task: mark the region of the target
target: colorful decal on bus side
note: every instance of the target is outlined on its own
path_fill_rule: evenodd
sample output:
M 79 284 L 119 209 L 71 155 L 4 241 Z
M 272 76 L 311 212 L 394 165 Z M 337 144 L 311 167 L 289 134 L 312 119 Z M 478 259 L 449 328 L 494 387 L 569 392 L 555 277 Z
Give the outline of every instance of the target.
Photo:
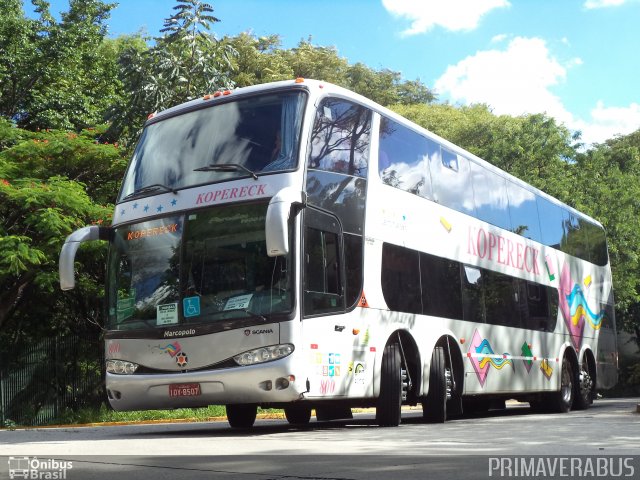
M 179 342 L 177 341 L 176 341 L 170 344 L 169 344 L 164 347 L 159 347 L 163 352 L 168 353 L 171 357 L 175 357 L 181 350 L 181 346 Z
M 522 358 L 524 366 L 529 374 L 533 364 L 534 357 L 531 349 L 531 345 L 525 341 L 521 346 L 521 350 L 523 358 Z
M 596 314 L 590 308 L 586 299 L 582 288 L 579 283 L 573 282 L 571 278 L 570 269 L 567 263 L 564 263 L 560 277 L 559 292 L 559 297 L 560 309 L 575 349 L 579 349 L 582 341 L 586 320 L 593 330 L 599 330 L 601 326 L 605 311 L 604 309 Z
M 540 368 L 543 373 L 547 379 L 548 381 L 551 377 L 553 372 L 553 369 L 550 364 L 548 359 L 543 359 L 541 362 Z
M 510 353 L 496 354 L 487 339 L 482 339 L 477 329 L 474 333 L 470 347 L 467 356 L 470 360 L 480 383 L 483 388 L 488 374 L 490 365 L 499 370 L 503 368 L 507 364 L 514 368 L 513 363 L 509 358 Z

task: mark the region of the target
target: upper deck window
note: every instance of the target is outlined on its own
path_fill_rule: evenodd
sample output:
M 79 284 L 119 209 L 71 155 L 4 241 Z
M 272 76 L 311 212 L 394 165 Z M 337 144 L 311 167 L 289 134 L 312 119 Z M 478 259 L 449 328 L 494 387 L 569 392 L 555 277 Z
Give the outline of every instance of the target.
M 351 175 L 366 178 L 368 169 L 368 159 L 371 129 L 371 111 L 362 106 L 339 99 L 329 98 L 323 101 L 317 112 L 311 139 L 311 151 L 308 161 L 309 168 Z
M 248 171 L 257 173 L 297 169 L 299 142 L 305 95 L 299 92 L 270 93 L 223 103 L 177 115 L 148 125 L 143 132 L 127 170 L 120 195 L 120 200 L 141 188 L 151 185 L 161 185 L 176 189 L 250 175 Z M 233 171 L 221 171 L 213 168 L 209 171 L 195 170 L 225 164 L 233 164 L 237 166 Z

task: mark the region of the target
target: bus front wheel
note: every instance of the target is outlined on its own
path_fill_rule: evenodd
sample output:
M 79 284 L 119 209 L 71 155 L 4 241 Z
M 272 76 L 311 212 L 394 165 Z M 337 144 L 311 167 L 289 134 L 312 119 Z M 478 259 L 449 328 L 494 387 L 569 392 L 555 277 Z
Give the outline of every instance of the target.
M 297 425 L 305 425 L 309 423 L 311 416 L 311 408 L 307 406 L 301 405 L 293 405 L 284 408 L 285 417 L 290 424 Z
M 376 410 L 376 421 L 381 426 L 398 426 L 401 421 L 401 408 L 403 397 L 403 373 L 401 357 L 398 344 L 392 343 L 386 346 L 384 350 L 381 366 L 381 375 L 380 394 L 377 401 Z
M 253 426 L 257 415 L 257 405 L 249 404 L 235 404 L 231 405 L 226 405 L 227 420 L 232 428 L 249 428 Z

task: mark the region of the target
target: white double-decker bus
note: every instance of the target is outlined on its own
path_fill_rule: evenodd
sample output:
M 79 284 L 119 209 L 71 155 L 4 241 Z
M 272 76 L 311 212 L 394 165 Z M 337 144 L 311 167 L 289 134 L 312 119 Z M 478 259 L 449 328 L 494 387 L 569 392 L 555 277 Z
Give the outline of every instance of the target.
M 378 424 L 393 427 L 401 422 L 401 405 L 422 405 L 425 420 L 440 422 L 454 415 L 485 410 L 512 398 L 530 402 L 536 409 L 562 411 L 590 406 L 598 388 L 609 388 L 616 382 L 617 360 L 612 284 L 604 230 L 596 221 L 386 109 L 350 91 L 323 82 L 300 79 L 215 93 L 154 115 L 148 121 L 127 170 L 110 227 L 88 226 L 69 235 L 60 255 L 61 288 L 74 288 L 74 255 L 81 241 L 102 239 L 109 242 L 106 326 L 106 391 L 115 410 L 157 409 L 225 405 L 231 427 L 252 426 L 258 406 L 283 408 L 290 423 L 307 424 L 314 409 L 319 420 L 350 418 L 352 407 L 375 407 Z

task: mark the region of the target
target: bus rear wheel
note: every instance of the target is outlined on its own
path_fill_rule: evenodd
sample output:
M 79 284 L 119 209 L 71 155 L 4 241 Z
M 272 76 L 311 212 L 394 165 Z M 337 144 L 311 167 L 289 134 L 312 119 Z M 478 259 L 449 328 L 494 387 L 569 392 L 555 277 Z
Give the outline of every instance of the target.
M 556 412 L 561 413 L 565 413 L 569 412 L 573 405 L 574 401 L 574 395 L 576 388 L 574 370 L 571 360 L 566 355 L 563 359 L 560 375 L 560 390 L 552 394 L 551 401 L 551 409 Z
M 293 405 L 284 408 L 285 417 L 290 424 L 297 425 L 305 425 L 309 423 L 311 416 L 311 408 L 307 406 L 301 405 Z
M 576 394 L 573 407 L 575 409 L 587 409 L 592 404 L 593 400 L 594 379 L 590 371 L 589 364 L 586 356 L 583 360 L 581 370 L 577 380 Z
M 232 428 L 249 428 L 253 426 L 257 415 L 257 405 L 251 404 L 235 404 L 231 405 L 226 405 L 227 420 Z
M 376 420 L 379 426 L 398 426 L 401 421 L 401 408 L 403 397 L 403 377 L 404 375 L 399 347 L 397 343 L 391 343 L 386 346 L 384 350 L 381 367 L 381 375 L 380 394 L 377 401 L 376 410 Z
M 444 423 L 447 415 L 447 401 L 451 391 L 451 372 L 447 368 L 445 355 L 443 347 L 439 346 L 434 348 L 431 361 L 429 380 L 429 390 L 424 402 L 422 404 L 424 420 L 433 423 Z

